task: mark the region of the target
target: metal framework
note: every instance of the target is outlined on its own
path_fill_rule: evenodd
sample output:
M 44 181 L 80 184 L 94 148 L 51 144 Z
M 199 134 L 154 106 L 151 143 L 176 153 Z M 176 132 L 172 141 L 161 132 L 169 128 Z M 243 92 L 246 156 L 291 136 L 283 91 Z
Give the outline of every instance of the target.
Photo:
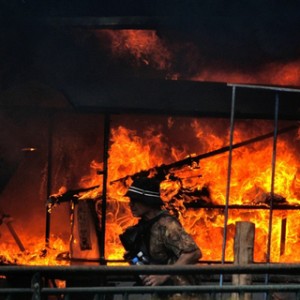
M 83 266 L 55 267 L 40 267 L 8 266 L 0 267 L 0 273 L 2 277 L 18 276 L 18 277 L 30 279 L 28 286 L 10 288 L 10 287 L 0 289 L 0 295 L 6 295 L 8 300 L 11 295 L 31 295 L 33 300 L 49 299 L 45 297 L 55 296 L 66 299 L 73 294 L 85 294 L 92 295 L 94 299 L 106 299 L 105 297 L 109 295 L 121 295 L 123 299 L 128 299 L 129 295 L 159 293 L 157 294 L 176 293 L 195 293 L 200 294 L 209 293 L 211 297 L 224 294 L 236 293 L 241 294 L 246 292 L 255 294 L 262 293 L 269 295 L 276 292 L 285 293 L 293 293 L 296 300 L 300 299 L 300 283 L 296 280 L 300 274 L 300 264 L 252 264 L 243 266 L 234 265 L 188 266 L 139 266 L 121 267 L 95 266 L 91 267 Z M 259 283 L 251 285 L 234 285 L 228 282 L 221 286 L 216 283 L 212 283 L 193 286 L 158 286 L 154 287 L 138 286 L 86 286 L 78 284 L 77 286 L 59 288 L 48 284 L 52 280 L 58 279 L 63 280 L 84 276 L 91 278 L 96 276 L 107 281 L 113 276 L 125 277 L 143 274 L 190 274 L 207 275 L 246 274 L 279 274 L 285 277 L 291 275 L 289 283 Z
M 273 205 L 274 188 L 276 161 L 277 140 L 280 133 L 283 133 L 291 129 L 297 128 L 296 126 L 292 126 L 285 129 L 279 129 L 278 127 L 280 108 L 279 110 L 280 102 L 280 93 L 300 93 L 300 89 L 254 85 L 232 84 L 228 84 L 232 91 L 231 96 L 230 128 L 229 146 L 228 146 L 207 154 L 209 155 L 221 153 L 225 151 L 229 151 L 228 160 L 228 168 L 225 206 L 211 206 L 211 208 L 220 208 L 224 209 L 224 235 L 222 247 L 222 252 L 221 263 L 225 264 L 225 250 L 227 234 L 227 228 L 229 209 L 268 209 L 270 218 L 269 219 L 266 263 L 270 263 L 271 242 L 272 230 L 272 225 L 273 211 L 280 208 Z M 270 190 L 271 200 L 268 208 L 262 206 L 240 205 L 238 206 L 229 204 L 230 194 L 231 175 L 232 163 L 232 153 L 235 148 L 246 145 L 252 142 L 258 141 L 267 138 L 273 138 L 273 146 L 271 166 L 272 169 Z M 273 132 L 262 136 L 259 138 L 255 138 L 248 141 L 235 144 L 233 138 L 235 121 L 236 119 L 236 104 L 238 100 L 237 93 L 238 88 L 246 90 L 249 89 L 265 90 L 274 92 L 274 110 L 273 114 L 274 128 Z M 109 127 L 109 116 L 106 115 L 104 140 L 105 150 L 108 151 Z M 102 246 L 102 261 L 105 261 L 105 236 L 101 236 Z M 281 206 L 280 209 L 291 209 L 296 210 L 300 209 L 300 206 L 285 205 L 287 206 Z M 105 235 L 105 210 L 102 210 L 103 216 L 102 221 L 103 235 Z M 107 161 L 108 156 L 104 154 L 104 165 L 107 166 Z M 106 185 L 106 178 L 103 178 L 103 184 Z M 105 169 L 103 174 L 107 173 L 107 169 Z M 222 275 L 221 277 L 220 285 L 222 285 Z M 268 276 L 266 276 L 266 281 L 268 281 Z M 104 204 L 103 207 L 107 207 Z
M 226 194 L 226 201 L 224 207 L 224 238 L 222 248 L 222 259 L 220 265 L 203 265 L 174 267 L 176 266 L 138 266 L 122 267 L 106 266 L 105 251 L 105 199 L 104 199 L 102 224 L 103 234 L 101 241 L 102 246 L 101 251 L 100 266 L 89 267 L 85 266 L 44 267 L 14 266 L 0 266 L 0 276 L 6 283 L 11 278 L 27 278 L 28 286 L 17 286 L 11 287 L 9 284 L 0 289 L 0 294 L 9 299 L 14 295 L 30 295 L 34 300 L 45 299 L 51 296 L 67 299 L 73 294 L 86 294 L 93 295 L 93 299 L 104 299 L 108 295 L 121 295 L 123 299 L 128 299 L 129 295 L 140 294 L 190 292 L 202 294 L 207 293 L 214 296 L 232 293 L 243 293 L 247 292 L 255 294 L 262 293 L 268 297 L 273 293 L 278 292 L 286 293 L 290 292 L 294 294 L 296 299 L 300 299 L 300 268 L 300 264 L 270 264 L 270 250 L 271 245 L 270 238 L 272 234 L 272 218 L 273 210 L 278 208 L 273 207 L 272 198 L 269 208 L 253 207 L 239 207 L 229 205 L 231 175 L 232 153 L 234 149 L 233 138 L 235 118 L 236 94 L 237 89 L 267 89 L 275 92 L 274 103 L 274 126 L 272 163 L 272 174 L 270 190 L 271 195 L 274 194 L 274 181 L 276 162 L 276 150 L 278 131 L 280 92 L 299 93 L 300 90 L 247 85 L 236 85 L 227 85 L 232 88 L 230 127 L 230 140 L 228 162 L 228 172 Z M 244 266 L 228 265 L 225 261 L 225 245 L 227 233 L 227 226 L 229 209 L 246 209 L 269 209 L 269 229 L 266 264 L 253 264 Z M 217 276 L 217 281 L 195 286 L 159 286 L 155 287 L 135 286 L 112 286 L 105 284 L 109 281 L 114 282 L 113 278 L 133 278 L 139 274 L 188 274 L 211 275 Z M 103 279 L 103 285 L 89 286 L 81 285 L 61 288 L 48 283 L 54 280 L 62 280 L 67 282 L 69 278 L 83 278 L 88 278 L 96 276 Z M 231 281 L 225 280 L 225 276 L 233 274 L 259 274 L 262 280 L 251 285 L 233 285 Z M 104 156 L 103 185 L 107 185 L 107 158 L 109 135 L 109 115 L 106 115 L 104 140 L 105 150 Z M 49 241 L 49 229 L 50 219 L 47 219 L 46 234 L 46 245 Z M 281 278 L 275 282 L 271 279 L 274 274 Z M 299 207 L 287 207 L 287 209 L 299 209 Z
M 284 88 L 278 87 L 260 86 L 254 85 L 232 84 L 228 84 L 232 89 L 231 115 L 230 118 L 230 137 L 229 139 L 230 143 L 229 147 L 228 164 L 228 168 L 225 205 L 224 214 L 225 215 L 224 222 L 224 235 L 222 247 L 222 265 L 225 261 L 225 253 L 227 234 L 227 226 L 229 211 L 230 186 L 231 180 L 232 161 L 233 141 L 233 137 L 235 121 L 235 112 L 237 97 L 236 95 L 237 89 L 257 89 L 270 90 L 275 92 L 274 97 L 274 123 L 273 146 L 271 166 L 271 179 L 270 192 L 271 198 L 269 208 L 269 213 L 268 236 L 267 244 L 266 263 L 270 264 L 271 248 L 272 225 L 274 204 L 273 202 L 274 194 L 275 168 L 276 170 L 276 154 L 277 146 L 279 114 L 280 92 L 295 92 L 299 94 L 300 90 L 296 89 Z M 269 274 L 265 274 L 265 283 L 268 284 L 269 282 Z M 224 285 L 223 284 L 223 277 L 221 274 L 220 279 L 220 286 Z

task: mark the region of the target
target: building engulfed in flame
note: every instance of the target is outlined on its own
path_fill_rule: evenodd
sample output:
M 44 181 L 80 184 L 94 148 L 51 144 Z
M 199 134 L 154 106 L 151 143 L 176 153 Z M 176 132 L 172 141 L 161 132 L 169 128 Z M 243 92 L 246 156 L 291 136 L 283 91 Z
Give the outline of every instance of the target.
M 48 162 L 51 153 L 51 173 L 47 180 L 51 180 L 51 195 L 62 195 L 75 189 L 76 203 L 91 201 L 97 215 L 97 226 L 105 230 L 105 241 L 102 246 L 107 261 L 122 261 L 124 252 L 118 237 L 126 227 L 135 223 L 129 211 L 128 200 L 123 196 L 134 175 L 146 171 L 146 176 L 156 176 L 158 169 L 170 166 L 162 179 L 161 186 L 162 196 L 166 204 L 166 208 L 177 214 L 187 231 L 191 233 L 203 252 L 203 261 L 222 261 L 222 243 L 226 227 L 226 242 L 225 261 L 233 261 L 233 241 L 236 221 L 251 221 L 256 225 L 254 256 L 255 262 L 266 262 L 270 241 L 270 262 L 294 262 L 298 255 L 298 235 L 300 228 L 294 221 L 298 213 L 300 188 L 298 148 L 300 143 L 297 122 L 284 120 L 279 122 L 276 144 L 276 159 L 274 163 L 274 120 L 256 119 L 236 119 L 232 139 L 232 148 L 230 152 L 230 121 L 226 118 L 126 115 L 110 115 L 111 126 L 108 137 L 106 197 L 103 196 L 103 176 L 104 164 L 99 153 L 103 153 L 102 133 L 97 131 L 103 124 L 103 118 L 96 113 L 91 120 L 89 114 L 80 115 L 76 114 L 76 124 L 73 120 L 74 113 L 64 112 L 54 116 L 54 125 L 51 135 L 51 149 L 43 153 L 38 146 L 36 153 L 26 153 L 3 194 L 4 201 L 13 195 L 12 189 L 19 188 L 14 181 L 15 174 L 23 174 L 22 181 L 38 182 L 39 191 L 27 182 L 19 197 L 12 198 L 13 206 L 2 204 L 2 209 L 6 209 L 15 220 L 14 223 L 27 251 L 21 253 L 8 231 L 2 230 L 2 234 L 5 239 L 1 242 L 3 261 L 11 263 L 48 264 L 67 263 L 63 260 L 55 260 L 65 252 L 74 251 L 80 242 L 78 237 L 74 236 L 72 208 L 72 197 L 58 202 L 51 209 L 48 242 L 48 249 L 44 244 L 44 212 L 48 198 L 46 194 L 47 182 L 39 182 L 41 172 Z M 23 197 L 26 201 L 40 201 L 32 205 L 15 205 L 15 200 Z M 82 251 L 86 260 L 98 258 L 88 254 Z M 231 154 L 229 187 L 228 180 L 229 153 Z M 105 198 L 105 216 L 103 217 L 103 198 Z M 21 222 L 30 215 L 25 227 Z M 93 247 L 100 247 L 94 239 Z M 272 214 L 272 231 L 269 227 Z M 28 172 L 32 174 L 30 178 L 24 175 Z M 42 137 L 35 137 L 36 143 Z M 26 199 L 26 193 L 32 196 Z M 225 219 L 227 207 L 228 219 Z M 74 239 L 69 243 L 71 235 Z
M 199 26 L 194 30 L 185 30 L 175 22 L 165 23 L 160 19 L 160 26 L 149 26 L 145 20 L 139 28 L 137 18 L 135 26 L 111 23 L 104 19 L 92 27 L 92 18 L 74 26 L 73 19 L 50 19 L 34 27 L 24 28 L 24 49 L 20 51 L 14 35 L 15 23 L 8 23 L 10 29 L 1 38 L 7 46 L 7 59 L 0 74 L 3 83 L 0 96 L 2 110 L 0 116 L 2 156 L 0 201 L 1 215 L 7 216 L 0 228 L 0 261 L 4 264 L 68 264 L 81 244 L 76 234 L 79 202 L 94 206 L 98 238 L 88 247 L 97 247 L 96 253 L 83 254 L 84 259 L 118 262 L 122 261 L 124 252 L 118 237 L 126 227 L 135 223 L 128 209 L 128 200 L 123 196 L 134 175 L 146 170 L 146 176 L 156 176 L 161 167 L 171 165 L 161 179 L 162 196 L 168 209 L 176 214 L 188 232 L 192 235 L 203 252 L 203 261 L 233 261 L 233 242 L 236 221 L 249 221 L 255 224 L 254 262 L 297 262 L 299 258 L 300 226 L 295 221 L 298 217 L 300 207 L 299 108 L 299 59 L 267 59 L 262 63 L 265 53 L 254 52 L 249 62 L 245 62 L 246 55 L 229 47 L 223 36 L 216 45 L 224 46 L 224 58 L 211 55 L 216 51 L 210 36 L 203 37 Z M 50 195 L 57 197 L 71 191 L 78 191 L 68 198 L 49 204 Z M 9 52 L 12 47 L 19 54 L 14 56 Z M 51 24 L 64 24 L 63 30 Z M 15 72 L 11 71 L 10 64 L 15 66 Z M 274 49 L 274 57 L 281 57 Z M 234 41 L 238 47 L 242 41 Z

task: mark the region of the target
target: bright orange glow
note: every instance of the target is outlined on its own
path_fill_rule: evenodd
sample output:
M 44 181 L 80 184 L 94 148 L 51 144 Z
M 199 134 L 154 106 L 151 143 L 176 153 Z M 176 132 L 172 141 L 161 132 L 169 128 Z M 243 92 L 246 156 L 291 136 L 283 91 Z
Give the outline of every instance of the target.
M 249 221 L 255 223 L 255 251 L 254 258 L 256 262 L 266 262 L 270 214 L 269 208 L 272 177 L 272 160 L 273 144 L 271 138 L 233 150 L 229 193 L 227 196 L 228 168 L 228 152 L 202 159 L 199 163 L 195 162 L 192 166 L 184 166 L 177 170 L 171 170 L 172 176 L 181 179 L 172 182 L 170 174 L 161 185 L 164 199 L 168 208 L 176 209 L 180 220 L 185 228 L 193 237 L 203 252 L 203 260 L 222 260 L 222 244 L 224 237 L 224 208 L 204 208 L 207 204 L 224 206 L 228 197 L 229 205 L 238 205 L 259 206 L 263 209 L 230 209 L 227 223 L 226 256 L 227 261 L 233 260 L 233 245 L 235 230 L 235 223 L 239 221 Z M 118 237 L 127 227 L 136 223 L 129 210 L 127 198 L 123 197 L 131 180 L 128 176 L 137 172 L 173 162 L 228 146 L 229 140 L 228 120 L 196 119 L 185 124 L 187 132 L 192 132 L 194 146 L 190 145 L 185 136 L 180 136 L 181 143 L 180 148 L 169 144 L 169 138 L 162 128 L 151 127 L 144 130 L 141 135 L 134 130 L 120 126 L 112 129 L 109 152 L 107 197 L 105 257 L 110 260 L 119 260 L 123 258 L 124 250 Z M 198 75 L 191 78 L 171 72 L 173 56 L 172 50 L 153 30 L 101 30 L 101 35 L 105 35 L 109 40 L 112 54 L 116 57 L 129 59 L 133 65 L 150 67 L 160 71 L 167 71 L 167 77 L 174 79 L 180 78 L 201 81 L 213 81 L 239 83 L 285 85 L 300 86 L 300 61 L 283 64 L 267 64 L 255 74 L 247 74 L 240 71 L 229 72 L 222 70 L 199 70 Z M 273 200 L 275 206 L 286 205 L 300 205 L 300 166 L 299 153 L 300 129 L 279 136 L 277 146 Z M 300 262 L 300 223 L 294 221 L 299 219 L 300 210 L 286 210 L 276 209 L 273 213 L 271 244 L 271 262 Z M 63 241 L 57 237 L 51 237 L 51 247 L 45 250 L 44 237 L 32 239 L 24 252 L 20 251 L 14 243 L 1 241 L 1 249 L 0 262 L 15 264 L 65 264 L 69 262 L 55 260 L 58 254 L 69 250 L 69 241 Z M 272 126 L 266 121 L 251 120 L 246 123 L 237 123 L 234 133 L 234 144 L 272 131 Z M 83 177 L 80 183 L 81 187 L 100 186 L 99 188 L 82 194 L 79 201 L 102 198 L 102 177 L 97 174 L 97 170 L 103 170 L 103 162 L 91 161 L 91 173 Z M 170 117 L 167 121 L 167 127 L 171 129 L 176 121 Z M 101 207 L 96 211 L 101 219 Z M 29 239 L 21 234 L 21 241 Z M 126 178 L 126 180 L 114 182 L 120 178 Z
M 117 31 L 109 30 L 98 30 L 100 31 L 95 31 L 96 35 L 105 35 L 110 41 L 112 54 L 116 57 L 123 57 L 127 56 L 128 60 L 132 62 L 133 65 L 142 65 L 147 66 L 149 65 L 153 68 L 159 70 L 166 70 L 170 68 L 171 59 L 172 57 L 171 52 L 160 38 L 159 38 L 154 30 L 121 30 Z
M 197 81 L 210 81 L 221 82 L 234 83 L 257 84 L 273 85 L 286 86 L 294 86 L 296 87 L 300 85 L 300 61 L 293 61 L 285 64 L 281 63 L 274 63 L 266 65 L 258 71 L 253 73 L 249 73 L 238 71 L 234 71 L 230 72 L 223 70 L 203 70 L 199 71 L 199 74 L 190 79 Z
M 175 147 L 170 144 L 161 127 L 153 127 L 142 130 L 142 136 L 134 130 L 120 126 L 112 129 L 109 153 L 108 172 L 105 257 L 110 260 L 119 260 L 123 258 L 124 250 L 120 243 L 119 236 L 127 227 L 138 222 L 130 213 L 127 198 L 123 197 L 132 179 L 126 176 L 159 166 L 218 149 L 228 145 L 229 135 L 228 120 L 200 119 L 192 119 L 186 124 L 180 123 L 184 133 L 189 132 L 193 137 L 194 149 L 199 149 L 196 154 L 191 154 L 189 145 L 185 144 Z M 203 252 L 203 260 L 222 260 L 222 243 L 224 235 L 224 206 L 226 202 L 226 190 L 228 174 L 228 152 L 224 152 L 195 162 L 190 166 L 184 166 L 176 170 L 171 170 L 169 175 L 161 184 L 163 198 L 168 208 L 177 210 L 179 218 L 185 228 L 193 237 Z M 226 261 L 233 260 L 233 245 L 236 221 L 249 221 L 255 223 L 255 262 L 266 262 L 270 213 L 269 209 L 271 185 L 273 140 L 270 138 L 233 150 L 232 157 L 230 188 L 228 197 L 230 205 L 253 205 L 262 209 L 240 208 L 229 209 L 227 228 Z M 279 209 L 280 205 L 300 205 L 300 173 L 298 153 L 299 144 L 298 131 L 294 130 L 278 136 L 273 203 L 277 208 L 273 213 L 271 248 L 271 262 L 292 262 L 299 261 L 300 255 L 299 239 L 300 225 L 295 220 L 299 218 L 299 211 Z M 21 252 L 15 245 L 12 251 L 12 243 L 1 242 L 1 260 L 6 263 L 27 264 L 65 264 L 69 261 L 56 261 L 56 255 L 69 250 L 69 241 L 65 242 L 56 237 L 51 237 L 50 249 L 45 249 L 43 238 L 32 238 L 32 244 L 28 243 L 28 239 L 21 234 L 21 240 L 26 240 L 26 252 Z M 271 131 L 273 126 L 269 121 L 249 120 L 236 124 L 234 134 L 234 144 L 253 138 Z M 97 175 L 95 171 L 103 168 L 102 163 L 93 162 L 91 164 L 91 174 L 82 178 L 82 185 L 86 187 L 100 185 L 100 187 L 82 194 L 79 200 L 92 199 L 98 200 L 102 193 L 102 176 Z M 167 119 L 169 129 L 176 124 L 176 119 Z M 97 214 L 101 219 L 101 201 L 98 202 Z M 205 205 L 219 205 L 219 208 L 205 208 Z M 183 144 L 187 135 L 181 138 Z M 115 182 L 122 177 L 126 179 Z M 172 176 L 179 180 L 171 180 Z M 154 175 L 154 170 L 150 175 Z
M 57 237 L 51 237 L 52 242 L 50 247 L 45 247 L 44 237 L 38 237 L 36 236 L 28 237 L 28 234 L 18 234 L 20 239 L 26 246 L 26 250 L 22 251 L 17 247 L 15 242 L 11 238 L 6 241 L 1 240 L 1 248 L 0 263 L 6 264 L 27 265 L 67 265 L 69 262 L 66 260 L 58 260 L 57 257 L 60 254 L 68 250 L 68 243 Z
M 300 61 L 298 60 L 284 63 L 280 62 L 267 63 L 255 71 L 248 72 L 237 69 L 227 70 L 223 66 L 217 67 L 207 67 L 199 66 L 196 73 L 197 67 L 196 62 L 201 59 L 201 50 L 191 42 L 182 43 L 176 42 L 169 43 L 163 37 L 159 36 L 155 30 L 97 30 L 93 32 L 98 36 L 107 36 L 110 44 L 110 51 L 115 58 L 120 58 L 127 62 L 131 62 L 134 67 L 144 66 L 148 66 L 156 70 L 163 71 L 167 79 L 175 80 L 179 79 L 199 81 L 207 81 L 233 83 L 256 84 L 294 86 L 300 86 Z M 193 70 L 193 76 L 184 73 L 185 71 L 175 70 L 174 64 L 176 65 L 175 59 L 181 59 L 184 53 L 184 70 L 189 74 L 189 70 Z
M 271 184 L 272 138 L 233 150 L 229 205 L 260 205 L 262 209 L 230 209 L 227 234 L 226 260 L 233 260 L 233 242 L 235 221 L 249 221 L 254 222 L 256 227 L 255 250 L 255 260 L 264 262 L 266 258 L 268 229 L 270 216 L 268 208 Z M 164 142 L 162 132 L 156 135 L 146 134 L 141 138 L 133 131 L 120 126 L 112 131 L 109 165 L 109 175 L 110 181 L 156 166 L 160 166 L 163 162 L 167 162 L 185 158 L 188 152 L 183 153 L 174 148 L 167 157 L 165 150 L 169 147 Z M 171 204 L 178 209 L 180 220 L 184 226 L 193 236 L 204 253 L 203 260 L 220 260 L 224 229 L 224 213 L 222 209 L 189 208 L 187 204 L 196 202 L 197 197 L 187 193 L 176 197 L 176 202 Z M 223 153 L 200 161 L 200 165 L 186 166 L 178 170 L 173 170 L 173 174 L 181 178 L 184 189 L 191 191 L 199 191 L 205 187 L 210 191 L 209 197 L 201 197 L 202 201 L 220 205 L 224 205 L 226 200 L 226 187 L 228 171 L 228 153 Z M 279 137 L 277 148 L 276 172 L 274 188 L 274 202 L 276 206 L 280 202 L 292 205 L 299 205 L 300 186 L 299 177 L 299 164 L 294 148 L 290 142 L 285 139 L 289 136 L 285 134 Z M 122 259 L 123 251 L 118 238 L 119 234 L 128 226 L 137 222 L 130 214 L 126 198 L 122 197 L 126 190 L 125 186 L 120 182 L 108 185 L 108 200 L 106 253 L 108 259 Z M 271 261 L 295 261 L 300 254 L 297 249 L 299 242 L 296 232 L 300 232 L 300 227 L 292 221 L 298 215 L 298 211 L 291 211 L 275 210 L 273 214 L 271 256 Z M 201 145 L 203 153 L 220 148 L 227 144 L 228 137 L 222 137 L 213 132 L 214 123 L 209 120 L 202 122 L 195 120 L 190 125 Z M 171 205 L 170 199 L 178 193 L 180 187 L 179 181 L 164 180 L 161 186 L 166 203 Z M 242 127 L 235 130 L 235 144 L 254 137 L 255 132 L 250 136 Z M 286 235 L 282 236 L 283 219 L 286 223 Z M 285 247 L 284 253 L 279 253 L 283 242 Z M 150 128 L 148 133 L 154 131 Z M 210 126 L 210 131 L 206 130 Z M 296 129 L 293 134 L 297 134 Z

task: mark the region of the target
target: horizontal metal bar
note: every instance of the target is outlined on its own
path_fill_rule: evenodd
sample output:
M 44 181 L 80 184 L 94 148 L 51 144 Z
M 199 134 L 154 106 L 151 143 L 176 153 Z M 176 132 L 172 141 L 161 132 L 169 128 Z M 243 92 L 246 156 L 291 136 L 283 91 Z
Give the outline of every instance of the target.
M 264 86 L 260 85 L 256 85 L 240 84 L 236 84 L 228 83 L 227 86 L 234 87 L 248 88 L 257 89 L 271 90 L 276 91 L 291 92 L 295 92 L 299 93 L 300 91 L 300 89 L 287 88 L 281 87 Z
M 128 276 L 126 275 L 149 274 L 267 274 L 300 274 L 300 264 L 295 264 L 291 263 L 287 264 L 262 264 L 236 265 L 231 264 L 229 265 L 200 265 L 202 264 L 194 265 L 175 266 L 173 265 L 155 265 L 133 266 L 55 266 L 0 266 L 0 274 L 5 276 L 10 274 L 19 275 L 23 274 L 32 275 L 38 272 L 42 275 L 50 277 L 63 276 L 67 276 L 76 273 L 79 275 L 87 274 L 89 275 L 93 274 L 104 275 L 121 275 Z
M 264 274 L 268 273 L 281 274 L 285 276 L 289 274 L 300 274 L 300 264 L 251 264 L 242 266 L 240 265 L 204 265 L 189 266 L 160 266 L 156 265 L 150 266 L 130 266 L 126 267 L 114 266 L 18 266 L 0 266 L 0 273 L 9 275 L 13 278 L 19 278 L 29 276 L 33 279 L 36 274 L 47 279 L 52 277 L 57 279 L 68 278 L 73 278 L 84 275 L 88 276 L 97 275 L 105 276 L 115 274 L 126 276 L 134 274 L 207 274 L 242 274 L 251 273 L 255 274 L 260 273 Z M 143 286 L 85 286 L 85 282 L 82 283 L 79 281 L 76 287 L 69 287 L 61 288 L 44 286 L 40 290 L 40 295 L 75 294 L 80 294 L 84 293 L 95 294 L 144 294 L 157 293 L 161 294 L 168 293 L 210 293 L 214 294 L 219 293 L 241 293 L 245 292 L 256 293 L 263 293 L 280 291 L 281 293 L 288 292 L 300 293 L 300 284 L 292 283 L 264 284 L 242 285 L 234 285 L 231 283 L 226 283 L 221 286 L 218 284 L 204 284 L 192 286 L 157 286 L 153 287 Z M 0 294 L 26 294 L 30 293 L 34 294 L 34 288 L 9 288 L 0 289 Z
M 30 288 L 0 288 L 0 294 L 12 294 L 10 293 L 17 294 L 22 294 L 27 293 L 25 294 L 32 293 L 34 292 L 34 289 Z
M 270 210 L 270 206 L 268 204 L 254 205 L 248 205 L 232 204 L 227 206 L 230 209 L 235 209 L 242 210 L 240 209 L 251 210 Z M 217 205 L 211 204 L 206 204 L 194 202 L 189 202 L 183 205 L 188 208 L 194 208 L 215 209 L 225 209 L 225 205 L 215 204 Z M 290 210 L 300 210 L 300 205 L 284 204 L 280 204 L 276 205 L 276 203 L 272 208 L 272 210 L 285 210 L 283 211 Z
M 41 294 L 53 295 L 58 294 L 78 294 L 82 293 L 101 294 L 121 294 L 128 293 L 132 294 L 161 293 L 213 293 L 252 292 L 252 293 L 281 291 L 282 292 L 296 292 L 300 291 L 300 284 L 270 284 L 268 285 L 222 285 L 224 286 L 216 285 L 206 285 L 184 286 L 158 286 L 154 287 L 142 286 L 124 286 L 104 287 L 106 286 L 98 287 L 81 287 L 55 288 L 51 288 L 47 287 L 41 288 Z M 0 294 L 6 294 L 33 293 L 35 290 L 28 288 L 0 288 Z
M 102 287 L 81 287 L 59 288 L 41 288 L 42 295 L 44 293 L 50 294 L 51 293 L 94 293 L 113 294 L 132 293 L 130 294 L 157 293 L 194 293 L 198 292 L 202 293 L 207 292 L 211 293 L 238 292 L 262 292 L 281 291 L 281 292 L 294 291 L 295 292 L 300 291 L 300 284 L 280 284 L 276 285 L 272 284 L 273 285 L 225 285 L 221 286 L 217 285 L 208 285 L 186 286 L 160 286 L 152 287 L 144 286 Z

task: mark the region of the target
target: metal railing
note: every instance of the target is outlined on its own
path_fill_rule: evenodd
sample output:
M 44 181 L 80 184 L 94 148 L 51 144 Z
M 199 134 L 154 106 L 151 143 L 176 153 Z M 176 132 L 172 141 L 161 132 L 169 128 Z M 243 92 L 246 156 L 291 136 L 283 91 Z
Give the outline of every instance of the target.
M 24 297 L 29 297 L 33 300 L 49 299 L 49 297 L 57 297 L 57 299 L 68 299 L 73 295 L 88 295 L 95 299 L 107 299 L 108 296 L 121 295 L 122 299 L 128 299 L 129 295 L 146 294 L 190 293 L 203 294 L 205 293 L 211 295 L 212 300 L 214 296 L 235 293 L 262 293 L 269 294 L 277 292 L 285 293 L 289 292 L 294 294 L 294 299 L 300 299 L 300 268 L 300 264 L 251 264 L 242 266 L 238 265 L 200 265 L 170 266 L 149 265 L 147 266 L 0 266 L 0 273 L 2 280 L 7 282 L 6 286 L 0 288 L 0 299 L 11 299 L 15 295 L 23 295 Z M 141 274 L 182 274 L 209 276 L 219 276 L 237 274 L 269 275 L 276 274 L 277 280 L 266 284 L 264 281 L 258 282 L 253 281 L 253 285 L 235 285 L 229 280 L 221 286 L 217 281 L 215 282 L 211 281 L 197 285 L 191 286 L 148 286 L 112 285 L 112 283 L 121 280 L 127 281 Z M 76 286 L 69 286 L 59 287 L 48 283 L 54 280 L 60 280 L 67 281 L 78 277 L 78 282 Z M 97 278 L 102 282 L 102 285 L 86 286 L 82 278 L 88 279 Z M 22 286 L 10 283 L 17 279 L 22 282 Z

